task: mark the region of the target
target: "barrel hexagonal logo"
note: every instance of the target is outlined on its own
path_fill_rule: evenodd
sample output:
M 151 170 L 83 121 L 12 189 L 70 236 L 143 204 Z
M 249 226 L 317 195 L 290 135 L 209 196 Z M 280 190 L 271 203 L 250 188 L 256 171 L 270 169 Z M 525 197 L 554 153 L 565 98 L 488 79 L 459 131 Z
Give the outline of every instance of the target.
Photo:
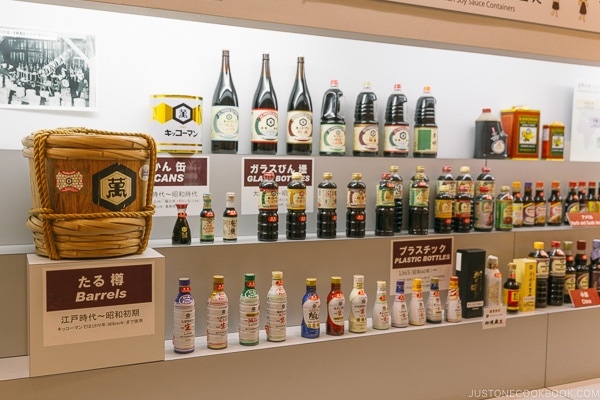
M 136 200 L 137 192 L 137 188 L 136 173 L 123 165 L 116 163 L 98 172 L 92 176 L 93 186 L 93 203 L 112 211 L 119 211 L 126 207 Z
M 182 124 L 190 123 L 193 119 L 192 112 L 193 112 L 192 108 L 188 105 L 183 103 L 173 107 L 173 119 Z

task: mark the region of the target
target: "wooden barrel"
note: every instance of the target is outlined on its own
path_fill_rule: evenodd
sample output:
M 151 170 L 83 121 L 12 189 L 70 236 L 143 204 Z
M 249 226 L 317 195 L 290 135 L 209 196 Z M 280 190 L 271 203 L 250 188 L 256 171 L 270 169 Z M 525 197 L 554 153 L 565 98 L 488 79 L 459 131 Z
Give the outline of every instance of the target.
M 26 226 L 32 231 L 37 254 L 53 259 L 70 258 L 97 258 L 129 255 L 143 252 L 147 245 L 154 211 L 152 200 L 156 162 L 156 150 L 153 138 L 146 134 L 109 132 L 77 128 L 63 128 L 54 130 L 41 130 L 21 140 L 24 146 L 23 153 L 29 160 L 33 206 Z

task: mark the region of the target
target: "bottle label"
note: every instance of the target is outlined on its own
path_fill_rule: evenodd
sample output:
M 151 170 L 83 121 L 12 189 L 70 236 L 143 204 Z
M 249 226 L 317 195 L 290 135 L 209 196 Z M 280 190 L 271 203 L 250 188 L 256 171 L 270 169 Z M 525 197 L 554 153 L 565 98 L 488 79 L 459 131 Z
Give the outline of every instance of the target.
M 355 290 L 351 291 L 350 300 L 351 306 L 349 320 L 349 330 L 353 332 L 362 332 L 366 331 L 367 327 L 367 317 L 366 312 L 367 300 L 367 296 L 363 289 Z
M 513 226 L 518 227 L 519 227 L 523 225 L 523 203 L 513 203 Z
M 549 274 L 553 276 L 565 276 L 566 268 L 566 260 L 564 257 L 558 256 L 560 257 L 551 257 L 550 259 L 550 263 Z
M 273 188 L 259 188 L 260 193 L 259 198 L 259 206 L 258 204 L 259 209 L 270 210 L 278 210 L 278 190 Z
M 404 295 L 400 295 L 403 297 L 400 300 L 400 296 L 397 296 L 392 306 L 391 324 L 395 327 L 406 327 L 408 324 L 408 311 Z
M 376 205 L 386 207 L 394 207 L 395 203 L 394 194 L 394 186 L 392 182 L 388 182 L 383 188 L 381 184 L 377 186 L 376 191 Z
M 313 115 L 311 111 L 288 111 L 287 116 L 287 143 L 294 144 L 303 144 L 312 143 L 313 119 Z
M 422 187 L 412 188 L 411 186 L 409 193 L 409 205 L 413 207 L 429 207 L 429 187 Z
M 452 218 L 452 199 L 435 199 L 435 218 L 448 219 Z
M 442 321 L 442 308 L 441 301 L 439 295 L 439 291 L 435 290 L 430 292 L 427 304 L 426 313 L 426 319 L 430 321 L 435 322 Z
M 226 106 L 212 106 L 212 113 L 211 136 L 211 140 L 228 141 L 234 141 L 238 140 L 239 126 L 239 111 L 238 107 Z
M 201 240 L 214 240 L 214 230 L 215 226 L 214 222 L 214 218 L 206 217 L 202 217 L 201 220 Z
M 332 189 L 318 188 L 317 193 L 317 208 L 322 209 L 337 209 L 337 189 Z
M 379 130 L 378 125 L 374 124 L 355 124 L 354 129 L 354 141 L 353 150 L 359 152 L 378 152 Z
M 277 110 L 271 109 L 253 109 L 251 115 L 251 138 L 252 142 L 259 143 L 259 142 L 266 143 L 276 142 L 278 137 L 279 124 L 278 123 L 278 114 Z
M 386 297 L 384 292 L 383 296 L 379 296 L 378 300 L 374 306 L 372 318 L 373 324 L 373 328 L 378 329 L 385 329 L 389 328 L 390 320 L 389 310 Z M 440 316 L 441 314 L 441 306 L 440 308 Z
M 355 188 L 349 188 L 347 191 L 347 208 L 366 208 L 366 190 L 362 188 L 359 189 Z
M 474 214 L 474 228 L 481 229 L 492 229 L 494 222 L 493 218 L 494 216 L 494 204 L 493 200 L 481 200 L 476 202 L 475 201 Z
M 536 271 L 536 277 L 541 278 L 547 278 L 549 274 L 549 260 L 547 259 L 536 259 L 536 266 L 537 264 Z
M 580 212 L 579 202 L 575 202 L 567 206 L 566 210 L 566 214 L 567 213 L 576 212 L 574 213 Z
M 402 200 L 403 198 L 403 185 L 401 181 L 399 181 L 393 180 L 394 186 L 394 199 L 398 200 Z
M 570 290 L 575 290 L 576 288 L 576 275 L 574 274 L 566 274 L 565 276 L 564 289 L 564 294 L 568 296 Z
M 448 193 L 453 197 L 457 196 L 456 195 L 456 181 L 442 180 L 438 180 L 436 183 L 436 193 L 439 193 L 442 186 L 444 186 L 444 185 L 448 187 Z
M 515 311 L 519 309 L 519 290 L 508 289 L 504 289 L 503 294 L 503 303 L 507 306 L 507 310 L 510 310 Z
M 411 299 L 409 306 L 409 324 L 414 325 L 425 325 L 425 307 L 422 298 L 422 293 L 413 291 L 413 296 Z
M 533 226 L 535 221 L 535 208 L 533 203 L 524 203 L 523 208 L 523 225 L 528 226 Z
M 512 222 L 513 211 L 512 206 L 512 201 L 508 200 L 501 200 L 496 202 L 496 225 L 495 223 L 497 229 L 511 229 L 513 225 Z
M 329 318 L 334 325 L 339 326 L 344 326 L 344 320 L 345 298 L 342 293 L 337 293 L 328 303 L 328 314 Z
M 174 305 L 174 314 L 173 345 L 176 351 L 186 352 L 189 351 L 193 351 L 195 347 L 195 303 L 193 298 L 190 294 L 179 297 L 179 298 Z
M 464 219 L 470 219 L 471 215 L 471 200 L 469 199 L 463 200 L 457 199 L 454 203 L 454 211 L 453 216 L 457 218 Z
M 462 186 L 466 186 L 467 188 L 467 193 L 472 197 L 474 197 L 475 189 L 475 182 L 471 180 L 463 180 L 457 179 L 456 186 L 458 187 Z
M 345 154 L 345 144 L 346 126 L 343 124 L 321 124 L 320 131 L 320 152 L 327 153 L 336 153 Z
M 306 189 L 302 188 L 297 189 L 295 188 L 288 188 L 288 197 L 287 208 L 290 210 L 297 210 L 302 211 L 306 209 Z
M 438 131 L 437 127 L 414 127 L 414 152 L 421 153 L 437 153 L 438 149 Z
M 588 289 L 589 287 L 589 274 L 586 272 L 587 273 L 577 274 L 576 279 L 576 289 Z
M 535 211 L 534 224 L 537 225 L 542 225 L 546 224 L 546 202 L 539 202 L 535 204 Z
M 408 125 L 384 125 L 384 135 L 385 139 L 384 144 L 384 152 L 388 153 L 405 154 L 409 153 L 409 138 Z
M 548 202 L 548 223 L 551 224 L 561 224 L 562 222 L 562 202 L 558 201 Z
M 494 196 L 495 192 L 495 182 L 493 181 L 489 181 L 485 180 L 487 181 L 477 181 L 475 187 L 476 185 L 474 192 L 480 193 L 479 192 L 480 188 L 484 186 L 488 188 L 488 193 L 492 196 Z
M 456 298 L 451 296 L 447 302 L 446 311 L 446 320 L 449 322 L 460 322 L 462 319 L 462 307 L 460 299 L 456 295 Z
M 303 304 L 302 308 L 303 314 L 303 321 L 307 328 L 312 329 L 319 329 L 320 325 L 320 298 L 316 295 L 311 295 Z
M 223 217 L 223 239 L 226 240 L 233 240 L 237 239 L 237 217 Z

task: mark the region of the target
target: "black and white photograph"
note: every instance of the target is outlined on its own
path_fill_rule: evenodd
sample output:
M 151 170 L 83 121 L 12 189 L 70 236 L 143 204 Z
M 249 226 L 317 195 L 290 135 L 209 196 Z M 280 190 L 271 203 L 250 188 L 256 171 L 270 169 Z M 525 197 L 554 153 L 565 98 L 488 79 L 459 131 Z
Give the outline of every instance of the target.
M 84 111 L 90 111 L 96 108 L 94 71 L 95 49 L 95 38 L 91 35 L 57 33 L 6 27 L 0 27 L 0 108 L 21 108 L 64 109 Z

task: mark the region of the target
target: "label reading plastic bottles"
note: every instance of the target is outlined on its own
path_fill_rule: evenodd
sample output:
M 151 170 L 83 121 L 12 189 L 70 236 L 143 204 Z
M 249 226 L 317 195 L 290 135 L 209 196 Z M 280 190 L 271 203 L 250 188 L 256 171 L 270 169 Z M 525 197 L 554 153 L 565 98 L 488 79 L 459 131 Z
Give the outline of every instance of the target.
M 251 115 L 251 126 L 252 142 L 273 142 L 277 140 L 279 127 L 278 120 L 278 114 L 277 110 L 269 109 L 253 109 Z
M 288 123 L 287 130 L 287 143 L 300 144 L 312 143 L 313 119 L 313 114 L 309 111 L 288 111 L 287 116 Z
M 384 146 L 384 152 L 391 153 L 400 153 L 404 154 L 408 153 L 409 149 L 409 138 L 408 125 L 385 125 L 384 128 L 384 135 L 385 139 Z
M 378 152 L 379 131 L 377 125 L 365 124 L 356 124 L 354 127 L 354 143 L 353 150 L 360 152 Z
M 329 153 L 338 153 L 342 154 L 345 153 L 345 146 L 346 126 L 342 124 L 321 124 L 320 135 L 320 152 Z
M 212 140 L 227 141 L 234 141 L 238 140 L 239 126 L 239 112 L 238 107 L 226 106 L 212 106 L 212 114 L 211 137 Z

